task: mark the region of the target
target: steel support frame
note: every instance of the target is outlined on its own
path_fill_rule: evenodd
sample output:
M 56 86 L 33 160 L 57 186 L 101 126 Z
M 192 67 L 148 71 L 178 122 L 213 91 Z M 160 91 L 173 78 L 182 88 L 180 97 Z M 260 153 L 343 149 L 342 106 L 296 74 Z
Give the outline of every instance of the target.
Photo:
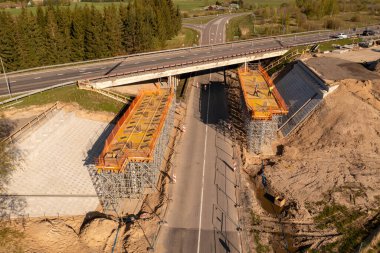
M 170 106 L 164 125 L 154 149 L 152 162 L 129 162 L 123 172 L 116 173 L 110 171 L 97 173 L 95 167 L 90 168 L 90 174 L 93 179 L 94 185 L 101 204 L 105 210 L 110 210 L 110 211 L 118 209 L 120 200 L 126 198 L 137 199 L 142 197 L 146 188 L 152 188 L 157 184 L 158 176 L 164 157 L 166 148 L 169 141 L 169 135 L 174 123 L 175 99 L 173 99 Z
M 243 114 L 245 119 L 244 121 L 246 133 L 246 140 L 247 148 L 248 152 L 257 154 L 261 154 L 264 149 L 271 145 L 271 143 L 275 140 L 278 127 L 281 116 L 279 115 L 273 115 L 271 120 L 257 120 L 253 119 L 250 110 L 248 109 L 244 100 L 244 97 L 241 89 L 240 88 L 241 96 L 241 103 Z

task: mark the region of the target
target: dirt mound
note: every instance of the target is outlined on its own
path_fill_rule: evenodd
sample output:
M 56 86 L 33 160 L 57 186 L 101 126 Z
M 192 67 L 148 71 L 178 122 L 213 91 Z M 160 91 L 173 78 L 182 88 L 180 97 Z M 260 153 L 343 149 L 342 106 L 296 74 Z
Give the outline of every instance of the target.
M 283 156 L 274 159 L 276 164 L 266 170 L 271 187 L 293 200 L 302 207 L 306 204 L 324 200 L 348 206 L 355 206 L 364 209 L 375 207 L 380 195 L 380 179 L 379 175 L 380 163 L 380 107 L 379 84 L 368 81 L 364 82 L 353 80 L 344 80 L 335 92 L 326 98 L 324 102 L 298 131 L 282 144 L 286 147 Z M 298 213 L 308 216 L 306 209 L 300 208 L 306 211 Z
M 113 218 L 97 212 L 89 213 L 85 216 L 80 216 L 53 218 L 33 218 L 22 220 L 15 220 L 8 224 L 2 224 L 2 228 L 16 229 L 20 235 L 22 239 L 15 243 L 15 247 L 22 250 L 18 251 L 11 249 L 9 243 L 4 244 L 5 251 L 0 250 L 0 253 L 4 252 L 37 252 L 46 253 L 57 252 L 64 253 L 79 252 L 84 253 L 107 252 L 111 252 L 119 222 Z M 119 250 L 122 246 L 123 242 L 123 235 L 125 232 L 125 226 L 121 226 L 116 246 Z M 15 238 L 14 232 L 10 238 Z

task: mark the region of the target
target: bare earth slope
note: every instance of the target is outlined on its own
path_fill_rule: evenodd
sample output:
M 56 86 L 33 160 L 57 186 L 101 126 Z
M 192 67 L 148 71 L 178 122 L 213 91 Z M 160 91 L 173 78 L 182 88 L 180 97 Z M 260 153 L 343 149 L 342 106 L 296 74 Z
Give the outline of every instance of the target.
M 364 209 L 376 207 L 376 199 L 380 197 L 380 115 L 379 84 L 374 84 L 370 81 L 363 82 L 352 80 L 344 80 L 335 92 L 326 98 L 324 102 L 297 132 L 284 143 L 285 149 L 283 156 L 275 158 L 275 165 L 270 169 L 266 170 L 271 186 L 301 206 L 308 202 L 314 202 L 322 200 L 350 206 L 360 207 Z M 308 216 L 307 211 L 302 214 Z

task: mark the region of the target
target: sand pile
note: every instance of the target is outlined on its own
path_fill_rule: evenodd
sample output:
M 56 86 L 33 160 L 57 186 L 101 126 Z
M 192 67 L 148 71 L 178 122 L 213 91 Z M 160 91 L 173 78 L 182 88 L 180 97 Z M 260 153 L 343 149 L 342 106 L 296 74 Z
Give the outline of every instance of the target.
M 114 241 L 115 241 L 116 231 L 118 227 L 118 223 L 114 218 L 97 212 L 86 214 L 86 217 L 82 216 L 55 218 L 34 218 L 23 220 L 18 220 L 14 221 L 10 224 L 3 224 L 18 230 L 22 233 L 21 238 L 15 245 L 24 252 L 39 252 L 44 253 L 59 252 L 63 253 L 80 252 L 86 253 L 105 252 L 111 252 Z M 120 229 L 116 246 L 119 252 L 122 247 L 123 241 L 123 237 L 126 227 L 122 226 Z M 10 247 L 13 245 L 4 244 L 5 248 L 0 248 L 0 253 L 13 252 Z
M 288 199 L 292 200 L 301 207 L 307 202 L 311 203 L 321 201 L 333 202 L 347 206 L 355 206 L 365 210 L 377 206 L 380 199 L 380 91 L 379 84 L 368 81 L 364 82 L 353 80 L 344 80 L 335 92 L 326 98 L 324 102 L 296 133 L 292 135 L 284 144 L 285 148 L 283 156 L 274 158 L 275 165 L 266 169 L 266 173 L 271 185 L 275 190 L 284 194 Z M 308 213 L 302 208 L 299 214 L 308 217 Z

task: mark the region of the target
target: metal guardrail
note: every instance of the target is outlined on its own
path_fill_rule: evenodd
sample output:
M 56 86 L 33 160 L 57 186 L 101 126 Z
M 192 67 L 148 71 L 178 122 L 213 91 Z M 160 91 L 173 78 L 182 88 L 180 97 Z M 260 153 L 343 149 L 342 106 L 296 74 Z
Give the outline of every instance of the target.
M 260 40 L 275 38 L 281 38 L 285 37 L 309 34 L 320 32 L 326 32 L 332 30 L 318 30 L 314 31 L 303 32 L 288 34 L 272 36 L 254 38 L 252 39 L 235 41 L 223 43 L 219 43 L 207 45 L 198 46 L 164 50 L 153 51 L 142 53 L 128 55 L 124 55 L 100 59 L 83 61 L 67 63 L 38 67 L 21 70 L 18 71 L 8 72 L 8 75 L 11 76 L 24 73 L 38 71 L 53 69 L 57 69 L 94 63 L 104 63 L 108 61 L 124 60 L 129 58 L 133 58 L 147 55 L 167 53 L 171 52 L 184 51 L 207 48 L 212 47 L 224 45 L 245 43 Z
M 87 80 L 93 81 L 114 78 L 114 77 L 129 76 L 134 76 L 144 72 L 167 70 L 186 66 L 198 65 L 202 63 L 206 63 L 235 58 L 241 57 L 254 54 L 261 53 L 270 52 L 278 50 L 290 48 L 290 46 L 286 46 L 288 47 L 279 47 L 268 49 L 249 51 L 242 53 L 233 54 L 228 56 L 224 56 L 209 58 L 208 59 L 191 61 L 183 63 L 179 63 L 175 64 L 159 66 L 151 68 L 143 69 L 129 72 L 119 73 L 114 74 L 106 76 L 102 76 L 90 78 Z
M 48 114 L 53 112 L 54 110 L 58 109 L 58 102 L 56 102 L 53 106 L 49 108 L 42 113 L 37 116 L 31 120 L 23 126 L 11 134 L 11 135 L 0 141 L 2 143 L 7 143 L 11 142 L 13 143 L 15 139 L 26 131 L 30 129 L 37 124 L 40 123 L 41 120 L 47 117 Z
M 53 65 L 39 67 L 22 70 L 10 72 L 8 74 L 9 76 L 23 73 L 35 71 L 52 69 L 57 68 L 61 68 L 86 64 L 107 62 L 108 61 L 112 61 L 148 55 L 166 53 L 170 52 L 183 51 L 194 49 L 198 49 L 216 46 L 232 44 L 236 44 L 261 40 L 273 38 L 283 38 L 300 35 L 310 34 L 320 32 L 330 32 L 328 33 L 335 32 L 333 33 L 340 32 L 345 32 L 349 34 L 354 34 L 358 31 L 353 31 L 352 29 L 348 29 L 336 31 L 324 29 L 323 30 L 319 30 L 303 32 L 287 34 L 271 36 L 255 38 L 246 40 L 242 40 L 224 43 L 220 43 L 200 46 L 179 48 L 175 49 L 161 50 L 135 54 L 112 57 L 100 59 L 68 63 Z M 368 26 L 364 28 L 358 28 L 358 30 L 369 28 L 377 27 L 379 25 L 371 25 L 373 26 Z
M 36 68 L 18 71 L 9 73 L 10 75 L 19 73 L 32 71 L 37 70 L 41 70 L 59 67 L 71 66 L 79 64 L 85 64 L 95 62 L 103 62 L 108 60 L 112 60 L 126 58 L 162 53 L 195 49 L 199 49 L 212 47 L 224 45 L 233 45 L 241 43 L 254 42 L 252 41 L 262 40 L 270 38 L 280 38 L 292 36 L 296 36 L 302 34 L 307 34 L 319 32 L 324 31 L 330 31 L 327 34 L 331 35 L 331 30 L 322 30 L 318 31 L 314 31 L 298 33 L 275 36 L 265 37 L 253 39 L 234 42 L 222 43 L 204 46 L 190 47 L 177 49 L 158 51 L 154 51 L 146 53 L 114 57 L 112 58 L 103 59 L 73 63 L 62 64 Z M 25 94 L 0 102 L 0 106 L 11 102 L 19 100 L 25 97 L 52 89 L 69 85 L 76 84 L 72 81 L 64 83 L 55 85 L 42 89 L 41 89 Z M 102 78 L 112 78 L 112 77 L 129 75 L 133 76 L 144 72 L 155 70 L 159 70 L 171 68 L 181 66 L 188 66 L 189 62 L 183 64 L 177 64 L 159 67 L 148 69 L 139 70 L 126 73 L 115 74 L 111 76 L 101 77 Z M 301 43 L 295 43 L 290 46 L 286 46 L 280 47 L 284 49 L 297 46 L 308 45 L 312 43 L 319 43 L 328 41 L 337 40 L 338 39 L 328 38 L 330 39 L 317 40 L 317 41 Z M 194 61 L 190 62 L 192 64 L 198 64 L 201 62 L 217 60 L 241 56 L 244 54 L 235 54 L 228 57 L 220 57 L 198 61 Z M 253 52 L 245 53 L 244 55 L 266 51 L 269 50 L 259 50 Z M 100 77 L 96 77 L 89 80 L 100 80 Z M 357 31 L 353 31 L 349 34 L 356 34 Z M 366 28 L 374 27 L 375 26 L 370 26 Z M 345 31 L 352 31 L 350 30 L 342 30 Z M 275 48 L 270 51 L 276 50 Z

